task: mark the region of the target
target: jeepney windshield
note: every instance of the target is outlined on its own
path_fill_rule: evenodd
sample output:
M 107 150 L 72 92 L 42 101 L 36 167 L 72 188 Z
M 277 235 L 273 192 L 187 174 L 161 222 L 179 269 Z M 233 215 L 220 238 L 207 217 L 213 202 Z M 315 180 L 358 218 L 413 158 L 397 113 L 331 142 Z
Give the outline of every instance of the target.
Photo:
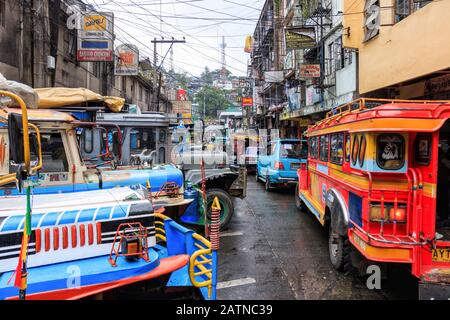
M 303 142 L 299 141 L 298 142 L 292 141 L 284 141 L 286 142 L 281 142 L 280 147 L 280 157 L 283 158 L 291 158 L 302 159 L 307 158 L 308 150 L 307 144 Z

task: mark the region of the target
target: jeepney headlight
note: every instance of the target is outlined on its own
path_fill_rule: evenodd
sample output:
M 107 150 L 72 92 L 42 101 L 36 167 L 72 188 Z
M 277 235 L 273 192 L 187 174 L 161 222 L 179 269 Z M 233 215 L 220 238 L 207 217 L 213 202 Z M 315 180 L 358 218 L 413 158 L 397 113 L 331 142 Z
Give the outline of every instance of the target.
M 397 205 L 397 207 L 395 210 L 395 205 L 392 203 L 385 203 L 383 213 L 381 209 L 381 204 L 377 203 L 373 204 L 374 203 L 370 204 L 369 215 L 370 221 L 379 222 L 383 221 L 389 223 L 396 221 L 398 223 L 406 223 L 406 207 L 403 205 Z

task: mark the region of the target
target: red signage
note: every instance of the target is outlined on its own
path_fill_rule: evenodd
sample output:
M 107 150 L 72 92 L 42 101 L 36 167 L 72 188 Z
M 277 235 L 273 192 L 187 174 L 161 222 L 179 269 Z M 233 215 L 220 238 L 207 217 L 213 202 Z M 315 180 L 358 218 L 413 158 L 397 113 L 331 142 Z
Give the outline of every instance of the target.
M 253 99 L 250 97 L 243 97 L 242 100 L 242 106 L 244 107 L 253 106 Z
M 183 89 L 178 89 L 177 94 L 177 101 L 186 101 L 187 99 L 186 95 L 186 91 Z
M 98 61 L 113 61 L 113 56 L 112 51 L 108 50 L 78 50 L 77 55 L 77 60 L 81 62 Z

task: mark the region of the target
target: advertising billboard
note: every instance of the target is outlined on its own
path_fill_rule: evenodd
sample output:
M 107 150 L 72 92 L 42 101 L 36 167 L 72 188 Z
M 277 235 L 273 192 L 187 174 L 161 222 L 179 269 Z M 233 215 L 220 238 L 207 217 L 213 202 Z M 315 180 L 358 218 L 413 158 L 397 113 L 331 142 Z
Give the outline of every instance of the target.
M 114 73 L 118 76 L 129 76 L 138 75 L 139 69 L 139 50 L 136 46 L 129 44 L 122 44 L 116 48 L 115 53 L 115 69 Z
M 113 61 L 113 54 L 114 50 L 113 46 L 114 40 L 114 17 L 113 13 L 99 13 L 87 13 L 82 15 L 81 27 L 78 32 L 77 60 L 81 62 Z

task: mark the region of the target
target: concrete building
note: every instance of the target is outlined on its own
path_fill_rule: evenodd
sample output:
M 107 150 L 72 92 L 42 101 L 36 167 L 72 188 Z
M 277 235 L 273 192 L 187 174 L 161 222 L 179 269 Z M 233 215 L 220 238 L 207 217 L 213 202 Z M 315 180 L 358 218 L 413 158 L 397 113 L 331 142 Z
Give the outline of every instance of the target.
M 0 71 L 7 79 L 21 82 L 36 88 L 45 87 L 84 87 L 103 95 L 123 96 L 128 103 L 139 105 L 142 111 L 151 110 L 165 112 L 170 112 L 171 105 L 165 94 L 165 86 L 163 80 L 158 100 L 154 95 L 158 95 L 158 85 L 153 85 L 151 64 L 148 60 L 141 62 L 141 73 L 137 76 L 115 76 L 113 62 L 77 62 L 77 30 L 68 30 L 67 25 L 68 16 L 67 11 L 68 5 L 76 5 L 82 13 L 94 10 L 80 0 L 38 0 L 10 1 L 0 0 Z
M 254 34 L 255 44 L 252 54 L 252 69 L 251 74 L 256 80 L 256 94 L 257 112 L 253 117 L 258 120 L 264 114 L 264 121 L 259 122 L 261 128 L 279 128 L 281 137 L 299 137 L 306 126 L 321 118 L 326 112 L 358 97 L 357 88 L 357 58 L 355 50 L 343 47 L 342 42 L 343 27 L 342 20 L 343 2 L 339 0 L 285 0 L 279 2 L 279 7 L 275 8 L 272 1 L 267 0 Z M 314 68 L 318 71 L 316 75 L 305 73 L 305 69 Z M 271 23 L 262 23 L 271 17 L 270 10 L 276 10 Z M 303 42 L 305 38 L 304 33 L 311 40 L 307 43 Z
M 442 1 L 374 0 L 370 1 L 360 0 L 353 4 L 353 0 L 344 0 L 344 18 L 343 22 L 345 33 L 343 40 L 344 47 L 357 49 L 359 53 L 358 70 L 358 88 L 361 95 L 368 97 L 410 99 L 450 99 L 450 44 L 448 40 L 450 32 L 450 1 L 446 0 Z M 371 18 L 368 12 L 372 9 L 380 14 Z

